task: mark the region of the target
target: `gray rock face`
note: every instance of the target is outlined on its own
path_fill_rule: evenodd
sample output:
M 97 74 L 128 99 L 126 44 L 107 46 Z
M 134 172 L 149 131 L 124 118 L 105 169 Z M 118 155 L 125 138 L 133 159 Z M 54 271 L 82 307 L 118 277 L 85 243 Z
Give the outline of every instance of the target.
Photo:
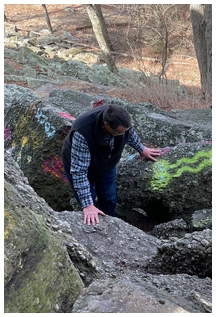
M 59 201 L 67 209 L 70 205 L 71 190 L 68 182 L 65 176 L 61 159 L 61 148 L 65 137 L 71 125 L 73 118 L 70 114 L 52 106 L 27 89 L 14 85 L 10 86 L 6 85 L 5 94 L 5 128 L 7 132 L 5 135 L 5 147 L 10 154 L 19 165 L 28 179 L 30 184 L 41 197 L 45 198 L 48 203 L 55 209 L 59 207 Z
M 211 208 L 212 184 L 212 172 L 211 145 L 200 142 L 183 144 L 171 148 L 167 147 L 166 152 L 161 151 L 162 153 L 157 162 L 147 161 L 141 162 L 138 155 L 123 158 L 118 166 L 118 177 L 117 181 L 118 197 L 118 204 L 124 209 L 140 208 L 144 210 L 148 215 L 153 216 L 162 221 L 168 219 L 183 218 L 189 226 L 192 222 L 192 213 L 196 210 L 204 208 Z
M 211 109 L 189 109 L 178 111 L 177 110 L 168 112 L 160 109 L 149 103 L 141 103 L 137 104 L 123 100 L 114 98 L 103 94 L 92 96 L 85 93 L 68 90 L 53 90 L 50 94 L 48 101 L 51 104 L 64 109 L 73 114 L 77 107 L 84 112 L 93 107 L 94 102 L 101 100 L 105 103 L 112 104 L 117 104 L 126 108 L 131 115 L 133 124 L 135 127 L 142 141 L 157 147 L 165 148 L 187 143 L 200 142 L 211 143 L 212 137 L 212 113 Z
M 212 234 L 211 230 L 207 229 L 200 232 L 193 232 L 192 234 L 188 233 L 182 238 L 178 239 L 179 238 L 174 237 L 166 242 L 159 248 L 159 252 L 155 258 L 152 266 L 156 268 L 157 271 L 173 273 L 180 273 L 178 272 L 186 273 L 191 275 L 195 274 L 202 278 L 203 277 L 207 276 L 211 278 L 212 276 Z
M 211 277 L 212 259 L 212 239 L 211 230 L 207 229 L 200 231 L 195 231 L 192 233 L 186 233 L 179 237 L 177 235 L 168 237 L 166 239 L 162 238 L 161 240 L 134 227 L 124 222 L 119 222 L 119 219 L 107 216 L 101 218 L 100 223 L 95 226 L 87 226 L 83 225 L 82 213 L 76 212 L 65 212 L 55 213 L 56 218 L 54 223 L 57 228 L 62 228 L 61 223 L 67 224 L 76 239 L 87 248 L 89 252 L 109 265 L 116 265 L 116 254 L 118 257 L 118 264 L 130 269 L 139 270 L 143 270 L 152 273 L 160 272 L 161 273 L 186 273 L 192 275 L 196 275 L 200 277 Z M 163 233 L 166 233 L 166 227 L 165 225 Z
M 34 191 L 29 185 L 27 180 L 12 159 L 5 152 L 5 200 L 4 204 L 5 210 L 5 229 L 4 234 L 5 240 L 4 257 L 4 277 L 5 281 L 4 304 L 5 313 L 45 313 L 69 311 L 71 308 L 84 285 L 77 270 L 71 261 L 66 249 L 61 239 L 51 230 L 45 224 L 45 217 L 49 217 L 52 210 L 45 202 L 42 198 L 38 197 Z
M 119 104 L 127 108 L 132 117 L 134 125 L 142 140 L 155 144 L 157 138 L 157 146 L 161 148 L 161 156 L 156 163 L 149 161 L 140 162 L 139 158 L 130 147 L 126 147 L 118 167 L 117 183 L 118 193 L 119 214 L 124 210 L 135 208 L 144 209 L 147 214 L 160 220 L 158 221 L 173 219 L 177 217 L 184 218 L 188 225 L 191 221 L 191 215 L 196 209 L 205 208 L 211 208 L 211 125 L 210 114 L 206 116 L 206 121 L 202 119 L 203 124 L 197 124 L 194 113 L 192 117 L 185 112 L 180 114 L 180 118 L 184 116 L 184 122 L 176 118 L 177 114 L 169 114 L 149 104 L 133 104 L 105 96 L 103 96 L 104 102 Z M 59 211 L 72 209 L 70 204 L 71 194 L 71 189 L 65 176 L 61 159 L 61 147 L 73 121 L 78 115 L 92 108 L 97 98 L 86 94 L 73 91 L 55 91 L 51 93 L 49 99 L 44 100 L 29 90 L 15 85 L 5 85 L 5 147 L 15 160 L 28 178 L 31 185 L 41 197 L 45 199 L 53 209 Z M 197 117 L 201 117 L 200 110 Z
M 147 266 L 149 259 L 153 257 L 157 254 L 157 250 L 160 245 L 160 240 L 145 233 L 141 230 L 137 231 L 137 228 L 130 225 L 122 221 L 115 217 L 106 216 L 100 218 L 100 223 L 95 226 L 89 226 L 83 225 L 83 216 L 82 212 L 75 212 L 64 211 L 62 212 L 55 213 L 55 225 L 60 228 L 62 228 L 62 223 L 68 223 L 74 237 L 87 248 L 90 253 L 94 256 L 109 264 L 116 264 L 116 255 L 117 255 L 119 263 L 131 267 L 135 268 L 139 266 L 143 267 Z M 140 248 L 136 248 L 138 244 Z
M 199 272 L 198 268 L 202 268 L 203 274 L 207 273 L 206 268 L 211 266 L 210 258 L 211 248 L 211 229 L 186 234 L 182 239 L 172 237 L 164 241 L 147 234 L 117 218 L 112 218 L 108 216 L 100 217 L 100 223 L 93 227 L 84 225 L 82 212 L 54 212 L 47 204 L 30 186 L 27 179 L 12 158 L 5 151 L 5 312 L 31 313 L 36 312 L 86 312 L 90 313 L 105 312 L 116 313 L 120 312 L 131 313 L 179 312 L 202 313 L 211 312 L 211 279 L 207 277 L 200 278 L 195 275 Z M 188 266 L 189 274 L 181 274 L 184 267 Z M 178 267 L 177 274 L 173 272 L 172 267 Z M 171 275 L 164 272 L 172 271 Z
M 73 308 L 72 313 L 148 313 L 197 313 L 201 311 L 206 313 L 211 311 L 209 308 L 209 303 L 211 302 L 210 279 L 206 279 L 204 283 L 201 287 L 206 287 L 205 297 L 200 300 L 200 286 L 195 277 L 190 277 L 186 275 L 179 275 L 173 276 L 161 275 L 153 276 L 145 273 L 140 280 L 133 279 L 129 279 L 125 276 L 115 279 L 98 280 L 92 283 L 89 288 L 84 290 L 75 303 Z M 189 287 L 189 282 L 193 291 L 185 289 L 187 284 Z M 205 305 L 201 303 L 205 301 Z

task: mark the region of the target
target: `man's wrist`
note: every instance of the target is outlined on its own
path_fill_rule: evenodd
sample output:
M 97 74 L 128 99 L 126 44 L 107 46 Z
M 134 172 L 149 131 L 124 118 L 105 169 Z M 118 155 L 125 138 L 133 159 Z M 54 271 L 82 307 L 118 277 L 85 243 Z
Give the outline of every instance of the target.
M 80 201 L 82 209 L 83 209 L 89 206 L 94 204 L 94 203 L 91 196 L 89 197 L 87 197 L 81 200 Z
M 91 205 L 88 205 L 82 208 L 84 209 L 88 208 L 92 206 L 93 206 L 93 204 L 89 204 Z
M 141 154 L 144 150 L 145 146 L 143 145 L 144 144 L 140 145 L 139 153 Z

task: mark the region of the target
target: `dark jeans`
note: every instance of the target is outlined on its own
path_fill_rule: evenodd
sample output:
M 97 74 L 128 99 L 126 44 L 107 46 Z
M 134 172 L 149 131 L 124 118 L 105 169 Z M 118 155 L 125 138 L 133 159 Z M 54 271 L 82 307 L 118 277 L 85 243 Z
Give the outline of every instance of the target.
M 117 200 L 116 191 L 116 187 L 115 183 L 116 177 L 116 167 L 114 167 L 112 171 L 106 176 L 106 178 L 101 181 L 95 182 L 94 183 L 90 182 L 90 189 L 93 201 L 95 202 L 97 197 L 97 207 L 101 210 L 106 214 L 112 216 L 114 216 L 114 212 L 116 205 Z M 77 193 L 74 188 L 73 185 L 72 176 L 69 171 L 65 169 L 65 172 L 68 179 L 71 185 L 73 192 L 75 198 L 80 205 L 80 202 Z

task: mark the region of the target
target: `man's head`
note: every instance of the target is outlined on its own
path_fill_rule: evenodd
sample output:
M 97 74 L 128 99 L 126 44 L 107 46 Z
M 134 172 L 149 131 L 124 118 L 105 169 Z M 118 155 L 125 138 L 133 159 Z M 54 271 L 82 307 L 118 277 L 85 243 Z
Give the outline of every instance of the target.
M 131 118 L 129 114 L 126 109 L 118 105 L 110 105 L 103 113 L 103 118 L 104 126 L 107 132 L 114 136 L 120 135 L 125 133 L 131 126 Z

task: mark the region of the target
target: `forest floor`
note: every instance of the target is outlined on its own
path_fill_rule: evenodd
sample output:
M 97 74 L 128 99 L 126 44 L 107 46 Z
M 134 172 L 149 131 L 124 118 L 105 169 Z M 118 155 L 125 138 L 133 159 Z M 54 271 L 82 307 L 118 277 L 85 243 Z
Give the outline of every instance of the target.
M 186 100 L 179 100 L 169 98 L 169 92 L 160 91 L 157 87 L 149 87 L 152 93 L 148 96 L 134 91 L 133 92 L 120 89 L 114 89 L 111 93 L 113 97 L 124 99 L 135 102 L 151 102 L 157 106 L 169 110 L 173 108 L 183 109 L 186 108 L 203 108 L 210 107 L 201 99 L 200 79 L 200 75 L 197 61 L 193 46 L 191 44 L 186 47 L 182 46 L 180 50 L 170 53 L 166 67 L 166 78 L 170 80 L 179 80 L 180 84 L 187 88 L 188 94 Z M 111 4 L 109 5 L 101 5 L 103 14 L 108 26 L 108 32 L 113 46 L 114 52 L 113 57 L 117 68 L 126 68 L 156 75 L 161 71 L 160 55 L 156 54 L 147 46 L 141 48 L 139 40 L 132 43 L 127 43 L 126 35 L 128 26 L 128 14 L 119 15 L 119 6 Z M 86 50 L 90 52 L 99 51 L 99 47 L 93 32 L 89 18 L 82 4 L 46 4 L 52 27 L 55 35 L 62 36 L 64 32 L 68 32 L 86 46 Z M 4 4 L 4 12 L 7 18 L 7 22 L 15 24 L 19 31 L 25 35 L 30 31 L 39 32 L 44 29 L 47 29 L 47 25 L 44 12 L 42 5 L 28 4 Z M 187 30 L 189 39 L 188 43 L 191 41 L 192 27 Z M 189 24 L 189 11 L 188 15 L 185 19 L 185 23 Z M 76 90 L 74 86 L 72 90 Z

